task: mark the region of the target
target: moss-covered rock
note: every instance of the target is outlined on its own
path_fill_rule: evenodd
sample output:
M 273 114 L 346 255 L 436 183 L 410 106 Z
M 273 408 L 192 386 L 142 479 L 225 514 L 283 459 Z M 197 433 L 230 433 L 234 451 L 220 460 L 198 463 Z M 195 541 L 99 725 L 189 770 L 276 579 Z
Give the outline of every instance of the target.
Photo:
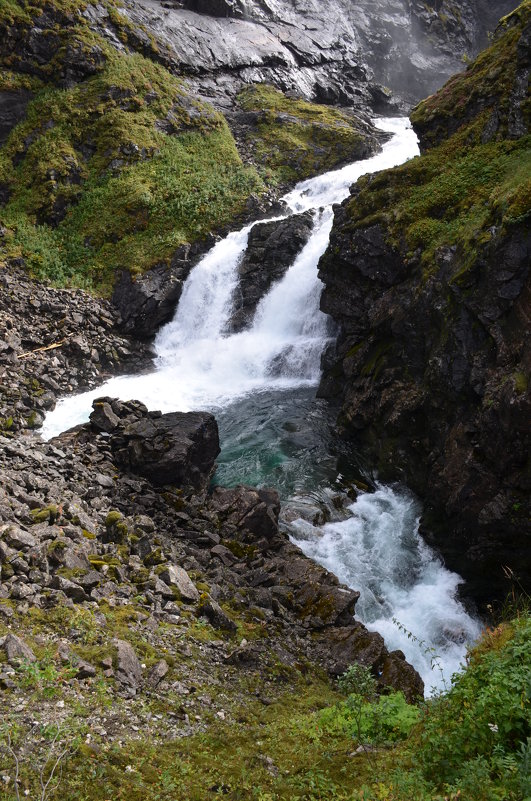
M 274 87 L 261 84 L 253 84 L 242 91 L 238 97 L 239 106 L 247 113 L 247 120 L 250 126 L 245 143 L 257 168 L 266 181 L 281 184 L 303 179 L 351 161 L 367 157 L 378 148 L 378 142 L 375 133 L 355 115 L 327 106 L 314 104 L 288 97 Z

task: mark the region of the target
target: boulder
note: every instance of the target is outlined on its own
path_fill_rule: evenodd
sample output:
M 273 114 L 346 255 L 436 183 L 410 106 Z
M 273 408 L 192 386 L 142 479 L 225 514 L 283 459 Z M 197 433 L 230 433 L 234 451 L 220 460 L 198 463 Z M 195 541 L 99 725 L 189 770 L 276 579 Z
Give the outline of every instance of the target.
M 182 568 L 176 565 L 169 565 L 160 575 L 160 579 L 177 590 L 182 600 L 186 601 L 195 602 L 199 600 L 199 593 L 197 589 L 186 571 Z
M 309 239 L 313 226 L 313 215 L 310 211 L 279 221 L 273 221 L 256 224 L 250 231 L 247 249 L 238 267 L 239 283 L 234 295 L 233 302 L 234 310 L 229 323 L 230 330 L 234 332 L 242 331 L 251 322 L 259 302 L 268 292 L 273 284 L 283 276 Z
M 145 477 L 159 485 L 169 484 L 198 491 L 202 490 L 207 486 L 214 469 L 215 460 L 220 451 L 218 430 L 215 418 L 210 413 L 194 412 L 187 413 L 175 412 L 163 415 L 159 412 L 149 412 L 144 405 L 136 401 L 122 402 L 108 398 L 102 398 L 94 400 L 91 424 L 96 430 L 108 432 L 115 416 L 120 422 L 110 429 L 110 443 L 116 463 L 127 470 Z
M 133 648 L 128 642 L 119 639 L 115 639 L 114 644 L 116 648 L 117 656 L 116 680 L 132 695 L 136 694 L 141 685 L 142 679 L 142 668 Z
M 19 637 L 11 633 L 9 633 L 0 640 L 0 644 L 3 648 L 6 654 L 7 660 L 9 664 L 18 664 L 21 662 L 36 662 L 36 656 L 28 645 Z

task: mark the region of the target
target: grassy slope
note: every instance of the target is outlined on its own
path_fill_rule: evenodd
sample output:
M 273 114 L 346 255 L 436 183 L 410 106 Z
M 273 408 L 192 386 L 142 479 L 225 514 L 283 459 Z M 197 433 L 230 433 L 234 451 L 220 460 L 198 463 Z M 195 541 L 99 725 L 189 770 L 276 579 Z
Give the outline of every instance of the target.
M 53 706 L 64 697 L 68 714 L 60 735 L 74 746 L 48 797 L 49 801 L 104 801 L 111 798 L 133 801 L 201 801 L 222 797 L 230 801 L 486 801 L 525 801 L 531 790 L 531 618 L 525 612 L 511 622 L 488 629 L 469 657 L 467 668 L 450 692 L 426 703 L 420 710 L 406 705 L 398 693 L 373 704 L 362 704 L 356 695 L 345 697 L 322 676 L 284 667 L 267 675 L 255 670 L 240 670 L 237 686 L 222 682 L 223 667 L 211 684 L 198 685 L 196 695 L 221 693 L 227 721 L 201 707 L 203 731 L 185 738 L 154 743 L 138 735 L 136 741 L 114 741 L 94 735 L 87 741 L 84 720 L 96 708 L 109 708 L 108 684 L 100 670 L 82 697 L 64 693 L 62 681 L 68 677 L 68 664 L 58 669 L 42 644 L 43 634 L 76 629 L 75 651 L 95 664 L 113 651 L 101 642 L 102 629 L 87 610 L 59 608 L 47 614 L 27 612 L 24 622 L 25 638 L 40 656 L 39 664 L 19 669 L 15 677 L 30 704 L 40 699 Z M 116 636 L 130 640 L 148 666 L 155 657 L 139 637 L 133 610 L 113 610 L 103 605 L 106 641 Z M 41 758 L 24 753 L 25 723 L 18 719 L 18 726 L 11 728 L 14 747 L 21 760 L 21 784 L 33 799 Z M 178 692 L 159 703 L 157 693 L 143 694 L 135 703 L 153 715 L 178 716 L 195 710 Z M 206 624 L 197 623 L 179 634 L 179 644 L 189 643 L 192 659 L 201 659 L 201 639 L 220 637 Z M 0 727 L 0 767 L 6 776 L 13 771 L 13 759 L 5 748 L 9 714 Z M 172 679 L 178 678 L 182 656 L 167 653 Z M 244 623 L 237 636 L 257 636 Z M 43 732 L 43 744 L 55 733 L 53 725 Z M 12 801 L 15 795 L 5 786 L 2 799 Z M 126 718 L 131 707 L 129 701 L 121 710 Z M 270 697 L 267 706 L 260 700 L 265 693 Z M 124 703 L 116 696 L 112 702 L 119 707 Z
M 57 42 L 56 54 L 45 64 L 36 64 L 31 77 L 17 52 L 6 52 L 0 79 L 0 90 L 32 89 L 35 93 L 25 120 L 16 127 L 0 151 L 0 185 L 9 190 L 9 201 L 0 211 L 0 221 L 9 231 L 3 242 L 5 256 L 23 258 L 34 277 L 109 293 L 117 268 L 141 273 L 156 263 L 169 262 L 177 247 L 228 225 L 243 213 L 248 196 L 266 191 L 264 180 L 273 185 L 303 178 L 360 154 L 365 140 L 353 118 L 311 104 L 290 100 L 274 89 L 252 88 L 244 95 L 246 107 L 267 108 L 265 120 L 253 136 L 253 145 L 268 168 L 261 176 L 253 166 L 244 166 L 224 117 L 207 104 L 191 99 L 184 83 L 159 64 L 140 54 L 119 51 L 97 33 L 79 11 L 91 4 L 82 0 L 9 0 L 0 7 L 0 27 L 4 34 L 24 33 L 41 11 L 53 9 L 54 21 L 45 32 Z M 57 83 L 70 49 L 75 48 L 90 68 L 84 79 L 66 89 Z M 107 23 L 125 43 L 130 37 L 129 22 L 120 14 L 117 2 L 109 0 Z M 289 112 L 289 120 L 277 120 L 276 111 Z

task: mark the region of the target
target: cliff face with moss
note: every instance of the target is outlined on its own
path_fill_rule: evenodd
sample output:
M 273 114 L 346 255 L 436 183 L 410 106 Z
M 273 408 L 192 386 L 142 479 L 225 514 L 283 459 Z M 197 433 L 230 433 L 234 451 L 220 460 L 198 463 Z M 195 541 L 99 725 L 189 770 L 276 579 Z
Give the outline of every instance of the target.
M 121 269 L 137 275 L 153 267 L 169 268 L 177 258 L 180 279 L 185 276 L 181 246 L 199 241 L 263 207 L 277 187 L 355 157 L 367 156 L 378 144 L 371 126 L 353 115 L 285 98 L 281 92 L 271 89 L 266 104 L 248 92 L 242 102 L 234 98 L 238 144 L 221 112 L 199 98 L 171 59 L 163 57 L 154 35 L 132 22 L 118 4 L 101 5 L 79 0 L 31 3 L 23 1 L 3 4 L 0 13 L 0 98 L 2 122 L 0 129 L 0 252 L 4 259 L 18 260 L 36 277 L 108 293 Z M 270 143 L 280 133 L 284 159 L 279 161 L 279 146 Z M 256 147 L 259 163 L 251 155 Z
M 529 127 L 529 63 L 531 24 L 531 4 L 528 0 L 501 22 L 492 45 L 466 71 L 450 80 L 440 91 L 417 106 L 411 117 L 421 143 L 422 155 L 399 168 L 362 179 L 337 212 L 330 245 L 319 267 L 325 287 L 321 306 L 342 326 L 335 358 L 322 379 L 321 394 L 342 397 L 339 427 L 344 437 L 353 442 L 382 479 L 403 479 L 427 501 L 422 525 L 426 538 L 440 549 L 448 565 L 465 576 L 469 591 L 481 602 L 506 593 L 505 568 L 526 580 L 530 574 L 529 554 L 531 466 L 529 460 L 531 405 L 529 382 L 531 355 L 529 339 L 531 163 Z

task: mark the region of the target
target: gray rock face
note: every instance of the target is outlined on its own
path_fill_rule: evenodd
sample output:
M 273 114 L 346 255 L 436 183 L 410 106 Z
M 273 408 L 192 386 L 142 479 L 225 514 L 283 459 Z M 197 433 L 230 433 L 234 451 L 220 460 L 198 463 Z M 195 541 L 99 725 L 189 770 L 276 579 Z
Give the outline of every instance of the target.
M 27 106 L 34 94 L 26 90 L 19 90 L 11 92 L 0 92 L 0 147 L 4 144 L 8 137 L 13 127 L 19 123 L 25 116 Z
M 160 574 L 160 578 L 169 585 L 176 588 L 181 598 L 185 601 L 195 602 L 199 600 L 199 593 L 197 589 L 186 571 L 182 568 L 176 565 L 170 565 Z
M 317 101 L 385 109 L 388 105 L 389 89 L 407 105 L 434 91 L 444 80 L 463 67 L 463 57 L 473 55 L 485 44 L 487 31 L 493 29 L 499 17 L 513 8 L 512 0 L 462 0 L 457 11 L 454 4 L 443 0 L 430 6 L 417 0 L 330 0 L 326 4 L 315 0 L 187 0 L 182 8 L 167 8 L 156 0 L 129 0 L 125 8 L 132 22 L 144 25 L 162 45 L 162 57 L 184 72 L 197 77 L 198 90 L 217 104 L 230 106 L 231 100 L 243 82 L 267 82 Z
M 309 212 L 294 216 L 282 221 L 266 222 L 255 225 L 249 235 L 247 250 L 238 267 L 239 283 L 233 299 L 234 309 L 229 325 L 230 329 L 235 332 L 240 331 L 250 323 L 260 300 L 265 296 L 273 284 L 282 277 L 307 242 L 313 227 L 313 215 Z
M 119 312 L 122 320 L 120 329 L 143 340 L 153 338 L 159 327 L 171 319 L 180 297 L 185 279 L 204 251 L 213 244 L 214 238 L 210 239 L 182 246 L 175 252 L 170 265 L 158 265 L 152 268 L 145 274 L 134 279 L 128 271 L 122 271 L 113 291 L 112 302 Z

